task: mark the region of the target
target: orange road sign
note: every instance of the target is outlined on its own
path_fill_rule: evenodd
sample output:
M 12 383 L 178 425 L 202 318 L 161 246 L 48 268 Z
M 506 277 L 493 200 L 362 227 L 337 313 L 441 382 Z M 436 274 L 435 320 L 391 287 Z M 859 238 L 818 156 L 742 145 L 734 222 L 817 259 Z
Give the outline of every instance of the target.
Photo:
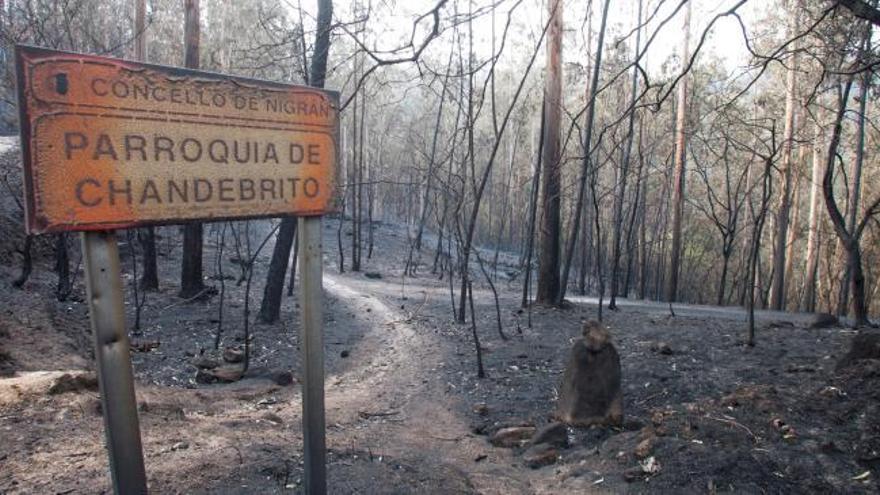
M 331 91 L 101 57 L 18 46 L 16 53 L 21 132 L 25 178 L 26 222 L 29 233 L 81 230 L 101 230 L 142 225 L 288 215 L 315 216 L 333 211 L 337 178 L 338 94 Z

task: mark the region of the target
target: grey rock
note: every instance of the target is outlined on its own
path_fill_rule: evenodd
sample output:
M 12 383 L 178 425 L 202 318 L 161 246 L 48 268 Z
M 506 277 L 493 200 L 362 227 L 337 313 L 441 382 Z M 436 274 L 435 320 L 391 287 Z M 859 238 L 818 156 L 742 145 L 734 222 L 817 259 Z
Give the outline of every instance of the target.
M 564 448 L 568 446 L 568 428 L 564 423 L 558 422 L 552 422 L 538 429 L 531 440 L 532 445 L 545 444 L 556 447 Z
M 592 321 L 584 324 L 583 337 L 574 343 L 563 375 L 557 407 L 556 416 L 559 420 L 569 425 L 586 427 L 593 425 L 616 426 L 623 424 L 623 407 L 620 358 L 607 330 L 601 323 Z
M 556 463 L 558 459 L 558 451 L 552 446 L 545 444 L 538 444 L 531 447 L 523 453 L 523 460 L 528 467 L 535 469 Z
M 65 373 L 54 380 L 48 391 L 48 395 L 56 395 L 69 392 L 92 391 L 98 390 L 98 381 L 95 373 L 83 373 L 75 374 Z
M 191 361 L 191 364 L 200 369 L 212 369 L 217 368 L 221 364 L 218 360 L 205 356 L 199 356 Z
M 226 348 L 223 353 L 223 360 L 229 363 L 239 363 L 243 362 L 244 358 L 244 354 L 241 350 L 233 348 Z
M 529 440 L 534 434 L 537 429 L 533 426 L 516 426 L 503 428 L 497 431 L 491 436 L 489 440 L 492 445 L 499 447 L 510 448 L 520 446 Z
M 656 342 L 652 344 L 651 349 L 653 352 L 658 353 L 664 355 L 672 355 L 674 352 L 669 344 L 661 341 L 662 342 Z

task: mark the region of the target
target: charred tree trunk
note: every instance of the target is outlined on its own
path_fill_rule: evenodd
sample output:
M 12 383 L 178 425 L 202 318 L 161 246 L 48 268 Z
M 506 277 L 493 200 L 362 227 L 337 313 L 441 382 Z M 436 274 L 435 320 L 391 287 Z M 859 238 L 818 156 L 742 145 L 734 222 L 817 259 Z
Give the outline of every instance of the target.
M 346 133 L 341 131 L 341 154 L 343 161 L 340 173 L 343 174 L 342 181 L 344 187 L 339 195 L 339 212 L 337 230 L 336 235 L 337 239 L 338 257 L 338 267 L 339 273 L 345 273 L 345 256 L 343 240 L 343 234 L 345 223 L 345 217 L 347 209 L 347 190 L 349 182 L 349 172 Z
M 438 264 L 442 264 L 441 255 L 444 251 L 443 246 L 444 236 L 445 232 L 447 237 L 451 236 L 451 227 L 446 227 L 453 222 L 450 218 L 450 198 L 453 192 L 452 187 L 453 172 L 457 145 L 456 137 L 453 135 L 449 152 L 449 163 L 446 176 L 446 184 L 442 194 L 443 206 L 441 214 L 438 221 L 437 244 L 435 250 L 435 255 L 432 269 L 432 273 L 437 273 L 438 269 Z M 458 103 L 454 123 L 452 128 L 457 130 L 463 111 L 463 106 Z M 447 263 L 451 260 L 451 252 L 447 251 L 444 256 Z M 462 80 L 459 85 L 459 98 L 463 93 L 463 89 L 464 85 Z M 442 279 L 444 271 L 442 267 L 439 267 L 440 277 Z M 461 67 L 461 60 L 459 60 L 459 70 Z
M 372 258 L 374 247 L 374 213 L 375 195 L 373 177 L 372 162 L 368 161 L 366 166 L 367 194 L 367 249 L 367 258 L 368 260 Z M 382 148 L 380 144 L 380 149 Z
M 287 216 L 282 218 L 277 234 L 276 245 L 270 263 L 270 268 L 267 274 L 267 285 L 263 294 L 278 294 L 277 306 L 280 307 L 280 300 L 292 242 L 296 231 L 297 221 L 296 217 Z M 317 23 L 316 37 L 309 74 L 309 86 L 320 88 L 324 87 L 328 54 L 330 47 L 330 36 L 333 6 L 331 0 L 319 0 L 319 12 Z M 260 305 L 274 307 L 276 303 L 265 301 Z M 278 244 L 282 244 L 281 249 L 278 248 Z M 268 287 L 274 284 L 278 287 Z
M 525 274 L 523 286 L 521 306 L 525 308 L 529 303 L 531 288 L 530 289 L 532 270 L 532 265 L 537 207 L 543 156 L 545 117 L 544 106 L 542 103 L 541 118 L 541 122 L 538 140 L 538 150 L 536 155 L 534 171 L 532 180 L 529 204 L 528 221 L 528 228 L 525 267 Z
M 626 192 L 627 181 L 634 137 L 634 128 L 636 113 L 635 107 L 638 88 L 638 69 L 633 66 L 632 75 L 630 101 L 630 112 L 624 152 L 620 171 L 619 190 L 615 196 L 612 256 L 609 309 L 617 309 L 616 300 L 619 283 L 621 248 L 621 240 L 623 224 L 623 205 Z M 641 34 L 642 1 L 638 1 L 635 48 L 635 61 L 639 58 Z
M 13 283 L 14 287 L 21 289 L 24 285 L 32 272 L 33 267 L 32 254 L 33 235 L 25 235 L 24 244 L 20 252 L 22 255 L 22 266 L 20 274 Z
M 862 326 L 869 325 L 865 295 L 865 282 L 861 262 L 860 242 L 861 236 L 869 220 L 880 211 L 880 197 L 870 205 L 865 215 L 853 231 L 847 230 L 846 221 L 841 213 L 836 201 L 833 188 L 834 178 L 834 163 L 840 141 L 843 120 L 853 81 L 851 77 L 846 83 L 833 128 L 826 160 L 826 168 L 823 180 L 823 193 L 827 210 L 836 233 L 847 254 L 847 266 L 852 275 L 850 282 L 854 326 Z
M 459 221 L 455 224 L 461 241 L 459 266 L 462 279 L 462 291 L 460 303 L 463 307 L 466 303 L 465 294 L 467 287 L 469 261 L 474 240 L 479 213 L 484 193 L 500 148 L 503 136 L 539 52 L 545 36 L 550 29 L 551 19 L 545 27 L 532 53 L 513 94 L 496 133 L 486 164 L 477 182 L 476 171 L 473 164 L 474 156 L 474 147 L 473 124 L 468 125 L 468 158 L 471 168 L 471 184 L 473 188 L 473 205 L 469 213 L 464 235 L 461 235 L 461 226 Z M 472 112 L 472 89 L 469 93 L 469 122 L 473 123 Z M 457 322 L 465 323 L 466 312 L 460 307 Z M 463 211 L 460 204 L 457 213 Z M 467 185 L 467 180 L 462 180 L 463 185 Z
M 560 169 L 560 149 L 559 130 L 561 118 L 562 94 L 562 64 L 563 16 L 561 0 L 548 0 L 547 4 L 550 21 L 546 49 L 547 64 L 544 94 L 543 114 L 542 187 L 543 191 L 542 198 L 540 240 L 536 302 L 540 304 L 549 304 L 557 301 L 560 286 L 559 279 L 561 226 Z
M 183 252 L 182 257 L 180 297 L 188 299 L 194 297 L 203 292 L 205 288 L 202 271 L 203 241 L 203 227 L 201 223 L 191 223 L 183 226 Z M 200 39 L 200 19 L 199 0 L 186 0 L 185 5 L 185 67 L 199 69 L 200 61 L 199 51 Z
M 577 240 L 581 216 L 585 206 L 586 181 L 592 170 L 595 176 L 595 166 L 591 158 L 592 144 L 592 138 L 595 116 L 595 106 L 604 45 L 604 39 L 610 0 L 605 0 L 603 7 L 602 18 L 598 35 L 596 54 L 596 62 L 591 76 L 590 91 L 585 127 L 585 134 L 583 146 L 584 154 L 578 187 L 578 193 L 575 205 L 575 211 L 572 223 L 572 231 L 568 239 L 565 261 L 559 286 L 559 290 L 555 302 L 558 306 L 563 303 L 567 288 L 568 278 Z M 596 209 L 597 245 L 601 242 L 601 237 L 598 233 L 598 213 Z M 596 190 L 592 188 L 594 204 L 598 200 L 595 196 Z M 600 286 L 604 285 L 600 272 Z M 601 262 L 599 255 L 596 262 Z M 601 308 L 599 312 L 601 322 Z
M 67 244 L 67 237 L 66 233 L 60 233 L 55 235 L 55 270 L 57 277 L 57 282 L 55 294 L 58 301 L 65 301 L 72 291 L 70 276 L 70 271 L 69 250 Z M 133 251 L 133 246 L 130 246 Z
M 473 298 L 473 288 L 472 283 L 468 281 L 467 291 L 471 317 L 471 327 L 476 351 L 477 365 L 477 374 L 478 378 L 485 378 L 486 376 L 483 363 L 482 354 L 482 348 L 480 343 L 477 329 Z
M 639 153 L 638 168 L 636 174 L 636 182 L 633 194 L 634 198 L 631 207 L 626 239 L 627 257 L 626 273 L 622 295 L 625 297 L 629 297 L 631 286 L 633 282 L 633 276 L 634 264 L 638 255 L 635 249 L 635 232 L 640 222 L 641 213 L 640 206 L 643 200 L 642 194 L 643 186 L 644 155 L 641 151 L 642 143 L 642 131 L 644 126 L 642 121 L 640 125 L 639 136 Z
M 747 345 L 753 347 L 756 343 L 755 339 L 756 327 L 755 316 L 756 294 L 757 287 L 756 278 L 759 268 L 759 260 L 762 234 L 767 214 L 768 206 L 772 190 L 772 179 L 771 175 L 772 165 L 772 158 L 768 157 L 764 159 L 764 171 L 762 175 L 762 190 L 760 210 L 755 217 L 749 259 L 747 310 L 748 310 L 748 330 Z
M 580 228 L 583 235 L 580 236 L 580 262 L 577 287 L 579 295 L 584 296 L 587 294 L 588 281 L 588 275 L 591 260 L 590 258 L 591 252 L 592 234 L 591 219 L 589 215 L 585 213 L 582 217 Z M 593 2 L 589 1 L 587 6 L 586 29 L 586 74 L 592 74 L 592 59 L 593 55 L 592 46 L 592 39 L 593 33 L 592 28 Z M 591 93 L 591 87 L 589 81 L 584 93 L 588 100 Z
M 214 342 L 214 350 L 219 349 L 222 337 L 224 320 L 224 316 L 226 289 L 226 282 L 223 268 L 224 264 L 223 256 L 224 252 L 227 227 L 229 226 L 229 222 L 224 222 L 222 229 L 218 234 L 216 252 L 216 263 L 215 261 L 217 279 L 220 285 L 217 321 L 217 327 Z
M 648 257 L 647 234 L 647 196 L 648 192 L 646 179 L 643 183 L 642 201 L 640 209 L 639 222 L 639 281 L 638 298 L 644 300 L 647 295 L 648 271 Z
M 462 187 L 456 212 L 465 215 L 465 201 L 467 196 L 468 176 L 468 170 L 471 171 L 470 180 L 475 182 L 474 131 L 475 124 L 474 109 L 474 77 L 473 64 L 474 60 L 473 43 L 472 11 L 473 3 L 469 1 L 468 30 L 468 38 L 467 117 L 466 137 L 467 141 L 467 153 L 461 164 Z M 459 298 L 459 312 L 457 321 L 462 324 L 466 323 L 467 311 L 466 307 L 469 282 L 469 268 L 470 242 L 463 242 L 461 232 L 461 219 L 455 218 L 455 228 L 458 250 L 461 281 Z M 472 210 L 472 215 L 474 219 L 469 226 L 469 237 L 473 235 L 477 215 L 478 205 L 475 198 Z
M 819 230 L 820 204 L 822 191 L 821 185 L 824 174 L 824 162 L 822 158 L 822 130 L 818 122 L 815 126 L 815 132 L 813 150 L 808 234 L 805 273 L 803 288 L 803 311 L 814 312 L 816 308 L 816 291 L 820 245 L 819 240 L 820 234 Z
M 598 293 L 597 316 L 598 321 L 603 322 L 603 300 L 605 289 L 605 283 L 602 254 L 604 244 L 602 234 L 600 212 L 599 201 L 599 197 L 597 193 L 598 171 L 595 167 L 590 178 L 590 187 L 594 219 L 596 246 L 596 257 L 595 264 L 598 283 Z M 608 5 L 606 3 L 606 11 Z
M 793 274 L 795 254 L 795 249 L 798 242 L 800 231 L 799 227 L 801 212 L 801 180 L 799 171 L 795 171 L 793 178 L 793 195 L 791 216 L 786 245 L 785 264 L 784 268 L 785 272 L 785 282 L 789 289 L 786 293 L 786 300 L 788 300 L 787 294 L 792 291 L 794 274 Z M 804 147 L 799 148 L 797 164 L 799 168 L 803 161 L 804 155 Z
M 137 237 L 142 249 L 142 273 L 140 284 L 142 290 L 158 290 L 159 283 L 158 278 L 157 255 L 155 236 L 155 229 L 151 227 L 143 228 Z M 135 0 L 135 42 L 134 59 L 138 61 L 146 61 L 146 27 L 145 22 L 146 0 Z
M 287 291 L 287 296 L 289 297 L 293 296 L 294 292 L 296 277 L 296 271 L 298 259 L 298 236 L 294 236 L 294 242 L 292 248 L 292 258 L 293 258 L 291 262 L 289 279 Z
M 296 233 L 296 222 L 292 228 L 284 232 L 279 231 L 276 239 L 264 289 L 259 315 L 260 320 L 265 323 L 274 323 L 280 319 L 280 314 L 285 275 L 287 274 L 287 259 L 280 258 L 283 253 L 290 253 Z
M 682 221 L 684 201 L 686 149 L 686 141 L 687 99 L 688 83 L 686 75 L 679 82 L 677 105 L 673 183 L 672 210 L 672 237 L 665 296 L 666 302 L 676 302 L 678 295 L 678 286 L 681 256 L 682 234 Z M 688 2 L 684 20 L 684 39 L 682 45 L 682 64 L 685 64 L 689 57 L 691 2 Z
M 159 286 L 158 276 L 157 255 L 157 251 L 155 237 L 155 229 L 152 227 L 143 228 L 138 238 L 142 249 L 142 273 L 140 281 L 141 290 L 158 290 Z
M 354 168 L 353 172 L 354 180 L 352 192 L 352 259 L 351 270 L 355 272 L 361 271 L 363 244 L 362 236 L 363 216 L 363 174 L 365 121 L 365 114 L 366 98 L 364 94 L 353 102 L 354 106 L 353 122 L 356 123 L 353 129 L 354 138 L 352 148 L 354 154 L 352 164 Z M 360 111 L 357 110 L 360 103 Z
M 858 214 L 865 144 L 867 102 L 869 97 L 870 75 L 866 74 L 861 78 L 857 136 L 857 144 L 855 157 L 850 175 L 852 182 L 852 186 L 849 190 L 849 195 L 847 207 L 847 229 L 851 232 L 855 231 Z M 853 275 L 851 263 L 848 263 L 841 284 L 838 310 L 838 314 L 846 314 L 849 304 L 848 291 Z M 862 265 L 859 261 L 859 271 Z M 856 255 L 860 259 L 860 253 Z
M 423 199 L 417 233 L 415 240 L 414 247 L 417 251 L 421 251 L 424 228 L 429 214 L 430 201 L 438 141 L 441 131 L 441 125 L 443 112 L 446 96 L 449 77 L 449 71 L 452 66 L 452 62 L 454 51 L 454 46 L 450 49 L 449 58 L 447 64 L 447 74 L 443 79 L 441 90 L 439 103 L 435 122 L 430 154 L 427 166 Z
M 776 310 L 784 310 L 786 303 L 786 288 L 787 282 L 785 278 L 786 254 L 786 244 L 790 219 L 792 184 L 792 150 L 794 138 L 795 118 L 795 103 L 797 58 L 796 54 L 787 67 L 785 111 L 782 150 L 782 162 L 780 171 L 782 175 L 782 187 L 776 225 L 776 241 L 773 257 L 773 268 L 774 272 L 770 300 L 770 308 Z M 795 12 L 792 16 L 792 20 L 789 26 L 789 36 L 794 36 L 797 31 L 799 9 L 795 7 Z

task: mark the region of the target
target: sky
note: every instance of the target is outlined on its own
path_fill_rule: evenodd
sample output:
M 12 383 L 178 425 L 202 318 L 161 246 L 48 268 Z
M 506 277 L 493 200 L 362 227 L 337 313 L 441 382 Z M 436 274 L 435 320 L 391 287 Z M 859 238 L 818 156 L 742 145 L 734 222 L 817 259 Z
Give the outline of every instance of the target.
M 379 34 L 369 42 L 380 49 L 391 49 L 405 43 L 411 35 L 414 18 L 429 11 L 437 4 L 437 0 L 372 0 L 375 11 L 368 28 Z M 743 42 L 739 25 L 733 17 L 725 17 L 717 22 L 701 53 L 714 55 L 722 59 L 730 72 L 748 61 L 748 53 Z M 662 28 L 648 53 L 648 69 L 654 74 L 669 56 L 680 51 L 684 8 Z M 570 46 L 573 39 L 585 39 L 582 28 L 588 2 L 584 0 L 564 0 L 564 18 L 569 46 L 564 48 L 564 59 L 577 59 L 579 47 Z M 691 0 L 693 7 L 691 32 L 693 49 L 712 17 L 731 8 L 740 0 Z M 546 17 L 546 0 L 522 0 L 516 9 L 513 19 L 515 27 L 536 34 L 541 28 Z M 611 0 L 608 24 L 628 31 L 635 26 L 637 0 Z M 485 14 L 475 22 L 475 50 L 489 54 L 491 50 L 491 16 Z M 738 10 L 750 31 L 757 19 L 762 17 L 762 10 L 775 3 L 764 0 L 749 0 Z M 666 18 L 678 4 L 678 0 L 644 0 L 646 13 L 654 10 L 660 4 L 656 19 Z M 517 0 L 495 0 L 498 4 L 496 16 L 496 29 L 499 34 L 510 8 L 517 4 Z M 354 19 L 350 2 L 334 2 L 334 16 L 338 22 Z M 601 0 L 592 0 L 594 33 L 599 28 Z M 430 49 L 445 52 L 441 45 L 450 40 L 448 32 L 441 40 L 435 40 Z M 317 8 L 315 1 L 304 1 L 301 6 L 314 17 Z M 431 18 L 422 21 L 422 29 L 416 39 L 420 41 L 431 25 Z M 474 10 L 491 5 L 491 0 L 474 0 Z M 467 0 L 458 0 L 458 9 L 464 13 L 468 7 Z M 648 32 L 654 32 L 658 23 L 655 21 L 648 25 Z M 448 14 L 453 10 L 453 0 L 444 7 Z

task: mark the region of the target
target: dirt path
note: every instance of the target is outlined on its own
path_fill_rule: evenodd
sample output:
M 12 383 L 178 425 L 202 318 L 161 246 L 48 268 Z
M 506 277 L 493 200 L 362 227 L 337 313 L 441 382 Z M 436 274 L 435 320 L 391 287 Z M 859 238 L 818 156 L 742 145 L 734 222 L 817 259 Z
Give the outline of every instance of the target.
M 432 493 L 471 492 L 490 493 L 526 493 L 527 482 L 514 478 L 515 471 L 493 462 L 477 464 L 475 460 L 491 449 L 484 438 L 471 433 L 470 419 L 465 412 L 471 407 L 450 394 L 450 384 L 440 369 L 450 359 L 457 359 L 456 352 L 447 341 L 436 337 L 436 332 L 420 323 L 419 313 L 440 303 L 425 288 L 410 286 L 407 292 L 413 299 L 401 300 L 400 287 L 392 282 L 333 275 L 326 275 L 324 285 L 327 292 L 357 311 L 370 323 L 371 330 L 362 340 L 361 348 L 355 351 L 374 355 L 363 366 L 340 375 L 328 377 L 327 404 L 331 443 L 356 440 L 373 450 L 373 457 L 381 456 L 412 467 L 417 466 L 422 473 L 414 485 L 411 480 L 398 489 Z M 370 492 L 396 491 L 393 486 L 373 486 Z M 512 459 L 507 451 L 498 450 L 508 463 Z

